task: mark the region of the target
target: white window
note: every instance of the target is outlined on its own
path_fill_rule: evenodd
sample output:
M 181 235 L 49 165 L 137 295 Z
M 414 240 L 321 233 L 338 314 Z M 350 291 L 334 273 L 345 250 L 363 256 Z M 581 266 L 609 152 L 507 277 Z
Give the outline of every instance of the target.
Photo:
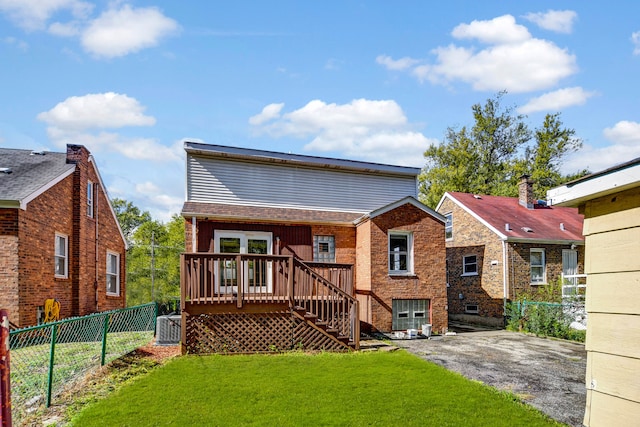
M 111 252 L 107 252 L 106 267 L 106 290 L 107 294 L 112 295 L 120 295 L 120 255 L 116 253 Z
M 335 240 L 334 236 L 330 235 L 314 235 L 313 260 L 320 262 L 335 262 Z
M 463 276 L 467 276 L 476 275 L 478 274 L 477 263 L 477 256 L 475 255 L 465 255 L 467 256 L 463 256 Z
M 55 233 L 55 253 L 54 257 L 55 263 L 55 277 L 64 278 L 68 278 L 68 236 L 57 233 Z
M 448 213 L 444 215 L 446 219 L 445 226 L 445 239 L 448 240 L 453 238 L 453 237 L 452 213 Z
M 546 274 L 545 253 L 545 249 L 530 249 L 530 260 L 531 282 L 533 284 L 546 284 Z
M 478 314 L 479 312 L 479 308 L 477 304 L 465 304 L 465 313 L 472 314 Z
M 93 184 L 90 180 L 87 184 L 87 216 L 93 218 L 94 216 L 94 193 Z
M 389 274 L 411 274 L 413 266 L 412 257 L 413 257 L 412 242 L 412 234 L 408 232 L 389 232 Z

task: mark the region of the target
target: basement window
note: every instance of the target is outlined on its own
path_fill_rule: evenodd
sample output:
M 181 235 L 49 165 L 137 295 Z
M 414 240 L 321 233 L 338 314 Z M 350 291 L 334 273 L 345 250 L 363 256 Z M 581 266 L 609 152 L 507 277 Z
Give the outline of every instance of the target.
M 430 307 L 430 300 L 426 299 L 418 300 L 410 300 L 394 299 L 392 302 L 392 330 L 420 329 L 422 324 L 430 323 L 428 315 Z
M 477 304 L 465 304 L 465 313 L 472 314 L 478 314 L 479 312 L 479 308 Z

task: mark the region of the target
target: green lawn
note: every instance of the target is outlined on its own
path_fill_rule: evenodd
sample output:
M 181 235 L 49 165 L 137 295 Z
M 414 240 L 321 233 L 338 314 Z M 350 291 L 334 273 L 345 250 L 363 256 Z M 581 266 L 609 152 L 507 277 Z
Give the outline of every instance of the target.
M 225 356 L 189 356 L 177 358 L 115 392 L 107 398 L 87 407 L 73 419 L 73 426 L 304 426 L 510 426 L 548 426 L 559 425 L 539 412 L 521 403 L 514 397 L 465 378 L 403 351 L 340 354 L 324 353 L 313 355 L 294 353 L 277 355 Z

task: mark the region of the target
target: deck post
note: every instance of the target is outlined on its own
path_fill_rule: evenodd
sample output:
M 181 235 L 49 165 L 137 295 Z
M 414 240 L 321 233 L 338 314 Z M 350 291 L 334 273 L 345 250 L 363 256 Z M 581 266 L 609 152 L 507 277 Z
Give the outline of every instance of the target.
M 240 309 L 243 307 L 243 289 L 244 285 L 243 268 L 241 255 L 236 255 L 236 267 L 237 301 L 237 308 Z
M 294 263 L 293 256 L 290 256 L 288 260 L 288 275 L 287 288 L 288 296 L 290 307 L 295 307 L 294 295 Z

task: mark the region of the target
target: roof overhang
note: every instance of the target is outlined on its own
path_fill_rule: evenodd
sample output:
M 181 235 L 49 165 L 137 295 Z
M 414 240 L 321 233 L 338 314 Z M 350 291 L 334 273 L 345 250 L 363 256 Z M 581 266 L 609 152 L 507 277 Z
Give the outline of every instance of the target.
M 216 158 L 223 158 L 264 163 L 285 163 L 293 165 L 317 168 L 326 168 L 338 170 L 406 176 L 416 177 L 421 172 L 420 168 L 391 165 L 332 158 L 285 153 L 237 147 L 233 147 L 210 144 L 185 140 L 183 143 L 185 151 L 190 154 Z
M 369 219 L 371 219 L 395 209 L 406 204 L 409 204 L 423 211 L 444 224 L 446 222 L 446 218 L 442 215 L 430 208 L 411 196 L 408 196 L 397 201 L 370 212 L 357 219 L 353 224 L 357 225 Z
M 613 167 L 584 177 L 561 186 L 548 190 L 547 195 L 547 199 L 550 205 L 567 206 L 578 206 L 589 200 L 620 192 L 631 188 L 640 187 L 640 158 L 638 158 Z
M 509 237 L 511 238 L 501 239 L 502 240 L 511 243 L 543 244 L 566 245 L 584 245 L 584 240 L 557 240 L 543 239 L 527 238 Z

